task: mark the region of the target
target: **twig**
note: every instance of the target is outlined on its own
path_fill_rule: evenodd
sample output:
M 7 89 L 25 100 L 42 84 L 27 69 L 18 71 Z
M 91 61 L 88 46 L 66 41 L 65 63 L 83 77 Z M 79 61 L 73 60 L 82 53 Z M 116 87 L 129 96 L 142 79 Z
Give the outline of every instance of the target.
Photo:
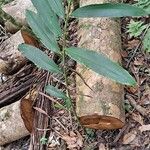
M 87 87 L 94 92 L 92 88 L 87 84 L 82 75 L 75 70 L 71 68 L 68 69 L 76 73 L 82 80 Z
M 128 100 L 133 107 L 141 114 L 144 116 L 146 116 L 148 114 L 147 110 L 143 107 L 137 104 L 135 100 L 130 96 L 127 95 Z
M 67 110 L 64 106 L 57 101 L 51 97 L 42 92 L 39 92 L 39 94 L 47 98 L 53 102 L 59 105 L 65 109 Z
M 68 128 L 67 130 L 64 126 L 57 118 L 53 117 L 56 122 L 68 133 Z

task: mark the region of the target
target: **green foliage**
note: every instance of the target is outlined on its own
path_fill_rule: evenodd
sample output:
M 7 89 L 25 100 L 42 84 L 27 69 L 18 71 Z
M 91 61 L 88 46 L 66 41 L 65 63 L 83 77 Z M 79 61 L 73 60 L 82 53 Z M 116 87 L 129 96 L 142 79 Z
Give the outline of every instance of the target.
M 20 44 L 22 45 L 19 45 L 18 49 L 19 47 L 19 49 L 23 54 L 25 56 L 30 60 L 36 65 L 40 68 L 44 69 L 51 72 L 62 73 L 60 68 L 56 65 L 58 64 L 55 64 L 53 60 L 49 58 L 46 54 L 39 49 L 35 47 L 25 44 Z
M 148 13 L 144 11 L 144 10 L 127 4 L 113 3 L 108 3 L 104 4 L 95 4 L 81 7 L 76 10 L 72 13 L 72 16 L 77 17 L 116 17 L 133 16 L 138 16 L 147 15 Z
M 37 14 L 31 11 L 27 11 L 26 16 L 26 20 L 27 18 L 28 23 L 32 29 L 33 31 L 44 45 L 49 49 L 57 53 L 61 52 L 59 50 L 59 49 L 58 45 L 56 41 L 56 39 L 54 35 L 49 28 L 51 27 L 49 26 L 48 28 L 47 24 L 44 23 L 41 17 Z
M 37 20 L 39 19 L 35 20 L 40 23 L 44 22 L 47 26 L 47 28 L 57 36 L 61 36 L 62 33 L 61 28 L 59 22 L 59 20 L 57 16 L 52 9 L 53 7 L 53 6 L 50 0 L 31 0 L 34 6 L 37 10 L 38 13 L 42 19 L 43 20 Z M 51 0 L 53 1 L 55 0 Z
M 46 92 L 52 96 L 57 97 L 55 98 L 60 98 L 64 100 L 68 99 L 68 97 L 62 92 L 55 87 L 51 86 L 52 85 L 47 85 L 45 89 Z
M 132 37 L 137 37 L 142 35 L 143 31 L 145 31 L 147 28 L 148 30 L 146 34 L 144 37 L 142 43 L 143 41 L 143 47 L 145 51 L 150 52 L 150 29 L 148 29 L 149 27 L 149 25 L 148 24 L 144 24 L 144 22 L 140 21 L 135 21 L 131 20 L 131 22 L 129 24 L 127 28 L 128 28 L 128 31 L 127 31 L 131 37 L 134 36 Z M 136 6 L 145 10 L 146 12 L 150 13 L 150 0 L 136 0 L 136 3 L 133 5 Z
M 147 11 L 148 12 L 150 12 L 150 0 L 135 0 L 137 1 L 134 5 L 143 9 Z
M 149 28 L 144 38 L 143 42 L 143 46 L 145 51 L 150 52 L 150 30 Z
M 48 84 L 45 88 L 45 91 L 51 96 L 55 96 L 53 97 L 59 98 L 64 100 L 64 106 L 68 109 L 70 109 L 71 105 L 71 101 L 69 97 L 65 96 L 67 95 L 65 94 L 57 88 L 53 86 L 49 85 Z M 55 103 L 55 107 L 59 108 L 63 108 L 63 106 L 56 104 Z
M 124 106 L 125 111 L 129 112 L 133 110 L 133 108 L 130 104 L 129 101 L 125 101 Z
M 92 51 L 85 49 L 81 48 L 71 47 L 66 49 L 66 53 L 73 59 L 77 61 L 78 63 L 82 64 L 91 69 L 97 73 L 116 81 L 123 84 L 130 85 L 134 85 L 136 83 L 134 79 L 130 76 L 128 72 L 125 70 L 118 64 L 114 62 L 113 62 L 102 54 L 100 53 L 94 52 L 96 51 Z
M 62 3 L 62 0 L 53 0 L 49 1 L 49 3 L 51 6 L 53 10 L 59 17 L 64 19 L 65 18 L 65 14 L 64 7 Z
M 43 144 L 43 145 L 47 144 L 48 140 L 47 138 L 43 137 L 40 139 L 41 144 Z
M 133 35 L 133 37 L 137 37 L 142 34 L 142 33 L 147 27 L 147 25 L 143 25 L 143 22 L 141 21 L 137 21 L 131 20 L 127 27 L 128 29 L 128 31 L 126 31 L 130 34 L 131 38 Z
M 57 54 L 62 58 L 62 62 L 63 66 L 62 69 L 52 60 L 43 52 L 40 49 L 24 44 L 19 45 L 19 49 L 23 54 L 25 56 L 35 64 L 42 69 L 52 72 L 60 73 L 61 75 L 63 69 L 63 75 L 65 80 L 65 84 L 68 85 L 68 81 L 66 73 L 67 68 L 66 63 L 66 56 L 68 55 L 80 63 L 88 67 L 97 73 L 112 79 L 120 83 L 128 85 L 134 85 L 135 81 L 128 72 L 116 63 L 115 63 L 110 60 L 105 56 L 96 52 L 74 47 L 68 48 L 66 42 L 67 44 L 67 32 L 68 22 L 71 17 L 112 17 L 135 16 L 144 15 L 147 13 L 143 9 L 132 6 L 125 4 L 109 4 L 111 3 L 103 4 L 91 5 L 79 8 L 72 13 L 71 5 L 72 0 L 68 0 L 68 5 L 66 11 L 64 9 L 63 4 L 61 0 L 31 0 L 37 11 L 36 13 L 31 11 L 27 11 L 26 15 L 27 21 L 30 26 L 35 34 L 44 45 L 50 50 Z M 47 93 L 48 93 L 52 96 L 60 98 L 65 100 L 65 105 L 68 109 L 71 105 L 71 101 L 70 94 L 68 88 L 66 90 L 66 95 L 55 87 L 49 85 L 45 88 Z M 60 26 L 60 20 L 64 22 Z M 71 12 L 73 16 L 70 16 Z

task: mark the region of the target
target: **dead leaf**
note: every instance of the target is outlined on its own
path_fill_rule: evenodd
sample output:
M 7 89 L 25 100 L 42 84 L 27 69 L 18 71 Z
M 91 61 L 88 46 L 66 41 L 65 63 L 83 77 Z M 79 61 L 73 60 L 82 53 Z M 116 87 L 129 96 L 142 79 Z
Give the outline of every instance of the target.
M 38 43 L 36 39 L 29 33 L 27 31 L 21 30 L 21 34 L 23 38 L 25 43 L 33 46 L 38 47 Z
M 79 132 L 77 131 L 76 130 L 78 138 L 77 141 L 77 143 L 79 146 L 80 147 L 84 146 L 83 145 L 83 138 Z
M 27 130 L 31 133 L 33 128 L 33 121 L 34 115 L 34 111 L 32 107 L 32 101 L 29 99 L 25 99 L 25 98 L 21 100 L 20 108 L 21 112 L 21 116 L 23 120 L 25 126 Z
M 140 114 L 138 114 L 132 113 L 132 118 L 136 121 L 142 125 L 143 125 L 143 119 Z
M 145 91 L 144 89 L 143 95 L 141 99 L 142 103 L 142 105 L 149 105 L 150 103 L 150 87 L 147 82 L 144 87 Z
M 136 131 L 132 131 L 128 133 L 123 137 L 123 144 L 129 144 L 136 138 L 137 132 Z
M 132 39 L 134 40 L 128 41 L 128 46 L 127 44 L 128 48 L 128 49 L 132 49 L 136 47 L 138 46 L 136 45 L 138 45 L 140 41 L 138 40 Z
M 61 137 L 67 144 L 68 149 L 79 148 L 81 148 L 83 145 L 83 139 L 79 132 L 77 132 L 77 134 L 72 131 L 71 130 L 70 135 L 68 135 L 66 134 Z
M 142 132 L 146 131 L 150 131 L 150 124 L 146 125 L 143 125 L 139 127 L 139 130 Z
M 102 143 L 100 143 L 99 146 L 99 150 L 106 150 L 105 145 Z
M 133 63 L 134 63 L 134 65 L 138 66 L 142 66 L 144 64 L 144 60 L 142 59 L 135 59 Z
M 126 87 L 126 90 L 130 93 L 135 94 L 137 92 L 138 88 L 137 84 L 136 86 L 132 87 Z

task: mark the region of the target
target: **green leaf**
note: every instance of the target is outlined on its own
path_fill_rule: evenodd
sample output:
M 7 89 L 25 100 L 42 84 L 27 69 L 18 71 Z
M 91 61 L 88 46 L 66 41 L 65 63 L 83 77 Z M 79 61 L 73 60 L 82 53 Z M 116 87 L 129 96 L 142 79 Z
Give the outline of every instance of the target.
M 97 73 L 106 77 L 111 78 L 111 79 L 123 84 L 130 85 L 135 85 L 136 82 L 135 81 L 131 75 L 124 69 L 118 64 L 112 61 L 105 56 L 103 54 L 92 51 L 86 49 L 73 47 L 71 47 L 66 49 L 66 54 L 67 54 L 73 59 L 81 64 L 82 64 L 91 69 Z
M 128 28 L 127 32 L 129 33 L 131 37 L 134 36 L 132 37 L 137 37 L 142 34 L 142 33 L 147 27 L 147 25 L 144 25 L 142 21 L 137 21 L 131 20 L 127 27 Z
M 46 143 L 47 145 L 48 139 L 46 137 L 42 137 L 40 140 L 41 144 L 45 145 Z
M 135 0 L 138 1 L 134 4 L 132 5 L 142 8 L 148 12 L 150 12 L 150 0 Z
M 63 99 L 64 100 L 68 99 L 66 95 L 61 91 L 55 87 L 50 85 L 47 85 L 45 89 L 46 92 L 52 96 Z
M 57 43 L 53 33 L 49 30 L 48 29 L 45 25 L 41 19 L 39 15 L 31 11 L 27 11 L 26 14 L 26 18 L 28 23 L 32 29 L 33 31 L 44 45 L 49 49 L 57 53 L 60 53 L 60 51 Z
M 64 7 L 62 3 L 62 0 L 50 0 L 48 1 L 52 9 L 59 17 L 64 19 L 65 17 Z
M 52 9 L 50 3 L 51 5 L 51 0 L 32 0 L 33 5 L 34 5 L 37 10 L 38 14 L 40 14 L 40 16 L 41 16 L 43 20 L 54 34 L 57 36 L 61 36 L 62 33 L 61 28 L 59 23 L 59 19 L 58 18 Z
M 36 65 L 41 68 L 51 72 L 62 73 L 60 68 L 56 65 L 54 61 L 51 59 L 43 52 L 39 49 L 35 47 L 25 44 L 20 44 L 18 48 L 19 48 L 19 49 L 23 54 L 26 57 Z
M 80 18 L 89 17 L 116 17 L 133 16 L 139 16 L 148 15 L 148 13 L 141 8 L 140 8 L 126 4 L 116 3 L 106 3 L 104 4 L 95 4 L 81 7 L 75 10 L 72 14 L 72 16 L 77 17 L 82 17 Z

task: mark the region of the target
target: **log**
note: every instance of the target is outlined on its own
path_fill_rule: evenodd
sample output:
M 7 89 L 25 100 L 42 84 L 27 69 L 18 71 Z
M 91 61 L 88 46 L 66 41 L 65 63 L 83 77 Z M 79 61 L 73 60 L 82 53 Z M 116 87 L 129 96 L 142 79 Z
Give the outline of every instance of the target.
M 5 13 L 3 17 L 4 17 L 6 21 L 7 20 L 5 23 L 6 30 L 9 32 L 14 33 L 19 30 L 18 25 L 25 26 L 27 25 L 27 20 L 26 22 L 25 15 L 26 9 L 35 11 L 35 9 L 32 4 L 31 0 L 15 0 L 11 2 L 3 6 L 2 5 L 2 9 L 6 14 Z M 14 20 L 11 18 L 12 17 L 14 18 Z M 11 17 L 7 16 L 10 15 Z
M 112 129 L 123 128 L 125 120 L 125 115 L 123 107 L 123 86 L 105 77 L 98 75 L 92 71 L 81 65 L 77 65 L 77 70 L 82 76 L 86 82 L 93 90 L 93 91 L 87 86 L 83 83 L 82 79 L 78 76 L 76 76 L 77 88 L 77 94 L 78 94 L 76 102 L 76 111 L 80 121 L 83 126 L 85 127 L 97 129 Z M 79 32 L 78 34 L 80 38 L 79 47 L 87 48 L 102 53 L 112 60 L 121 63 L 121 57 L 120 53 L 121 47 L 121 41 L 120 22 L 118 19 L 102 18 L 88 18 L 79 20 Z M 80 0 L 80 5 L 82 6 L 92 4 L 108 2 L 105 0 Z M 119 0 L 115 0 L 116 3 Z
M 26 43 L 28 44 L 37 46 L 37 43 L 35 39 L 28 33 L 24 31 L 18 31 L 17 33 L 13 35 L 8 39 L 3 42 L 0 46 L 0 73 L 2 73 L 8 75 L 16 73 L 26 62 L 25 56 L 24 58 L 21 53 L 21 52 L 18 51 L 18 45 L 25 42 Z
M 0 145 L 2 145 L 12 142 L 28 135 L 29 135 L 29 133 L 25 127 L 23 121 L 21 117 L 20 110 L 20 101 L 16 102 L 12 104 L 7 106 L 0 109 Z

